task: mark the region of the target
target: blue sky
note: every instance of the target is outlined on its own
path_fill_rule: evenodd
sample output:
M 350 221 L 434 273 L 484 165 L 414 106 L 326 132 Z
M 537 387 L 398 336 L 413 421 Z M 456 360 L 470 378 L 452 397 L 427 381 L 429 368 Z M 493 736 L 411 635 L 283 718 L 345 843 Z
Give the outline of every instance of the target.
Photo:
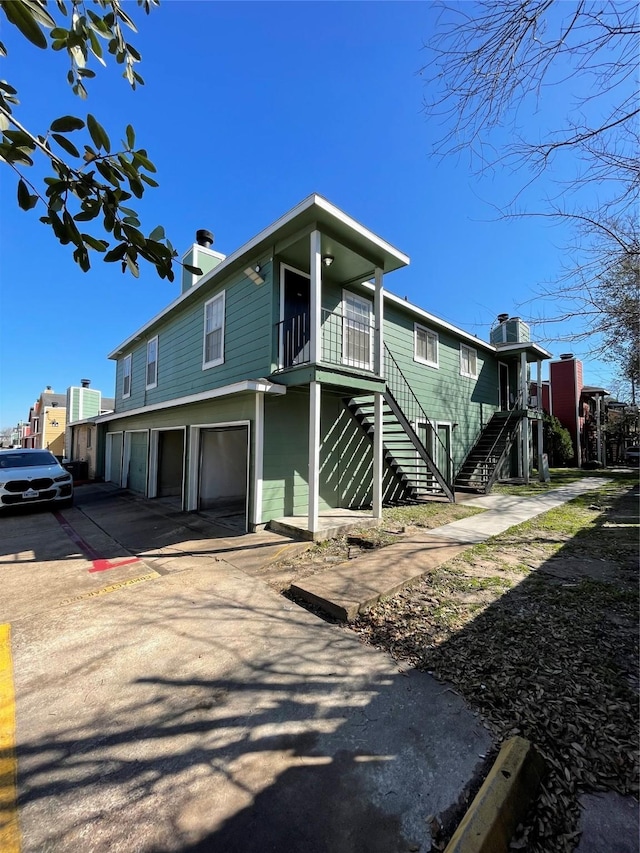
M 565 229 L 537 220 L 499 221 L 495 207 L 507 202 L 524 179 L 502 170 L 479 179 L 472 174 L 466 156 L 438 159 L 430 152 L 442 129 L 424 115 L 425 82 L 418 73 L 426 58 L 423 47 L 435 22 L 431 5 L 423 2 L 195 2 L 171 0 L 146 17 L 138 13 L 139 34 L 130 39 L 141 53 L 145 85 L 132 93 L 113 62 L 89 83 L 89 100 L 75 99 L 66 83 L 67 57 L 31 47 L 5 27 L 1 37 L 10 52 L 2 76 L 18 88 L 22 103 L 17 115 L 25 125 L 43 132 L 57 115 L 95 113 L 115 142 L 130 122 L 157 167 L 160 186 L 136 204 L 147 233 L 161 223 L 180 254 L 193 242 L 196 228 L 213 230 L 216 250 L 228 254 L 312 192 L 318 192 L 411 257 L 410 266 L 385 278 L 387 288 L 485 340 L 498 312 L 525 315 L 539 284 L 559 274 L 569 236 Z M 172 285 L 145 268 L 137 280 L 95 255 L 91 272 L 83 274 L 34 213 L 17 209 L 13 176 L 4 169 L 0 197 L 0 427 L 7 427 L 28 416 L 29 407 L 47 384 L 60 394 L 86 377 L 106 396 L 113 396 L 115 367 L 106 354 L 179 294 L 179 275 Z M 582 346 L 543 340 L 554 356 L 569 349 L 584 359 L 586 384 L 607 384 L 613 375 L 610 366 L 591 361 Z M 546 178 L 527 191 L 532 205 L 553 191 Z M 529 127 L 558 111 L 560 104 L 551 97 Z

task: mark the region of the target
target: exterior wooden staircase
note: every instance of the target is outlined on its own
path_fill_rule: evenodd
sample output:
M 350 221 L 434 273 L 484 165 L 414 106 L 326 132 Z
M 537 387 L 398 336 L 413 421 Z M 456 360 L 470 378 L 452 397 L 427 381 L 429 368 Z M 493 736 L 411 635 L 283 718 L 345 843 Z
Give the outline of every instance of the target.
M 502 464 L 512 447 L 518 427 L 523 415 L 522 411 L 513 410 L 495 413 L 480 434 L 477 441 L 460 468 L 455 479 L 455 489 L 459 491 L 470 491 L 487 494 L 495 482 Z
M 385 372 L 387 382 L 383 397 L 383 455 L 385 464 L 400 487 L 403 501 L 414 502 L 441 497 L 451 502 L 455 501 L 454 491 L 451 484 L 439 469 L 418 435 L 413 424 L 421 423 L 431 427 L 431 432 L 438 442 L 437 433 L 391 354 L 385 346 Z M 374 436 L 374 402 L 372 396 L 351 398 L 344 401 L 345 406 L 373 444 Z

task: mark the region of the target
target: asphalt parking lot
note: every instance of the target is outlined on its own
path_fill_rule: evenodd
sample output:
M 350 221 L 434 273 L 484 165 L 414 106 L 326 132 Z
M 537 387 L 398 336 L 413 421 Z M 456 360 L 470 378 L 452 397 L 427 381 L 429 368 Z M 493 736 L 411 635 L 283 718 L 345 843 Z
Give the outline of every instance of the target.
M 4 851 L 253 851 L 286 850 L 325 853 L 430 850 L 428 819 L 453 804 L 492 745 L 487 732 L 456 694 L 424 673 L 402 672 L 387 655 L 362 645 L 353 633 L 320 620 L 269 589 L 250 570 L 300 546 L 272 533 L 239 536 L 198 516 L 177 513 L 104 486 L 79 487 L 76 507 L 57 514 L 41 511 L 0 517 L 0 621 L 10 638 L 0 679 L 0 721 L 5 725 L 0 782 L 0 848 Z M 7 742 L 9 711 L 15 713 L 14 745 Z M 17 797 L 12 802 L 11 783 L 17 769 Z

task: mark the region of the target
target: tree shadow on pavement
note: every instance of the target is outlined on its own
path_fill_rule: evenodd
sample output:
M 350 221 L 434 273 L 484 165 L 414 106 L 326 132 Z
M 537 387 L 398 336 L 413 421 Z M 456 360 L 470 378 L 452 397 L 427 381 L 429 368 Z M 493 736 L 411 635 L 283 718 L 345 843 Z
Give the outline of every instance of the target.
M 425 818 L 456 800 L 491 745 L 489 734 L 459 698 L 422 672 L 401 673 L 389 658 L 364 646 L 349 631 L 320 622 L 246 576 L 234 592 L 204 573 L 166 578 L 118 599 L 114 596 L 61 610 L 57 621 L 42 623 L 33 645 L 30 671 L 19 677 L 18 722 L 19 807 L 25 850 L 227 850 L 303 849 L 310 853 L 428 849 L 429 828 Z

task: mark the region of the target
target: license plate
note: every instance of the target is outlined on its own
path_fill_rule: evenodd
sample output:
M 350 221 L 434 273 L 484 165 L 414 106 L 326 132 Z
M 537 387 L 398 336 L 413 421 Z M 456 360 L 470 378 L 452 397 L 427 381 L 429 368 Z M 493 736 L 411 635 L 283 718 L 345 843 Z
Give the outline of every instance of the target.
M 24 499 L 31 499 L 36 498 L 39 496 L 39 492 L 36 490 L 30 488 L 22 493 L 23 500 Z

